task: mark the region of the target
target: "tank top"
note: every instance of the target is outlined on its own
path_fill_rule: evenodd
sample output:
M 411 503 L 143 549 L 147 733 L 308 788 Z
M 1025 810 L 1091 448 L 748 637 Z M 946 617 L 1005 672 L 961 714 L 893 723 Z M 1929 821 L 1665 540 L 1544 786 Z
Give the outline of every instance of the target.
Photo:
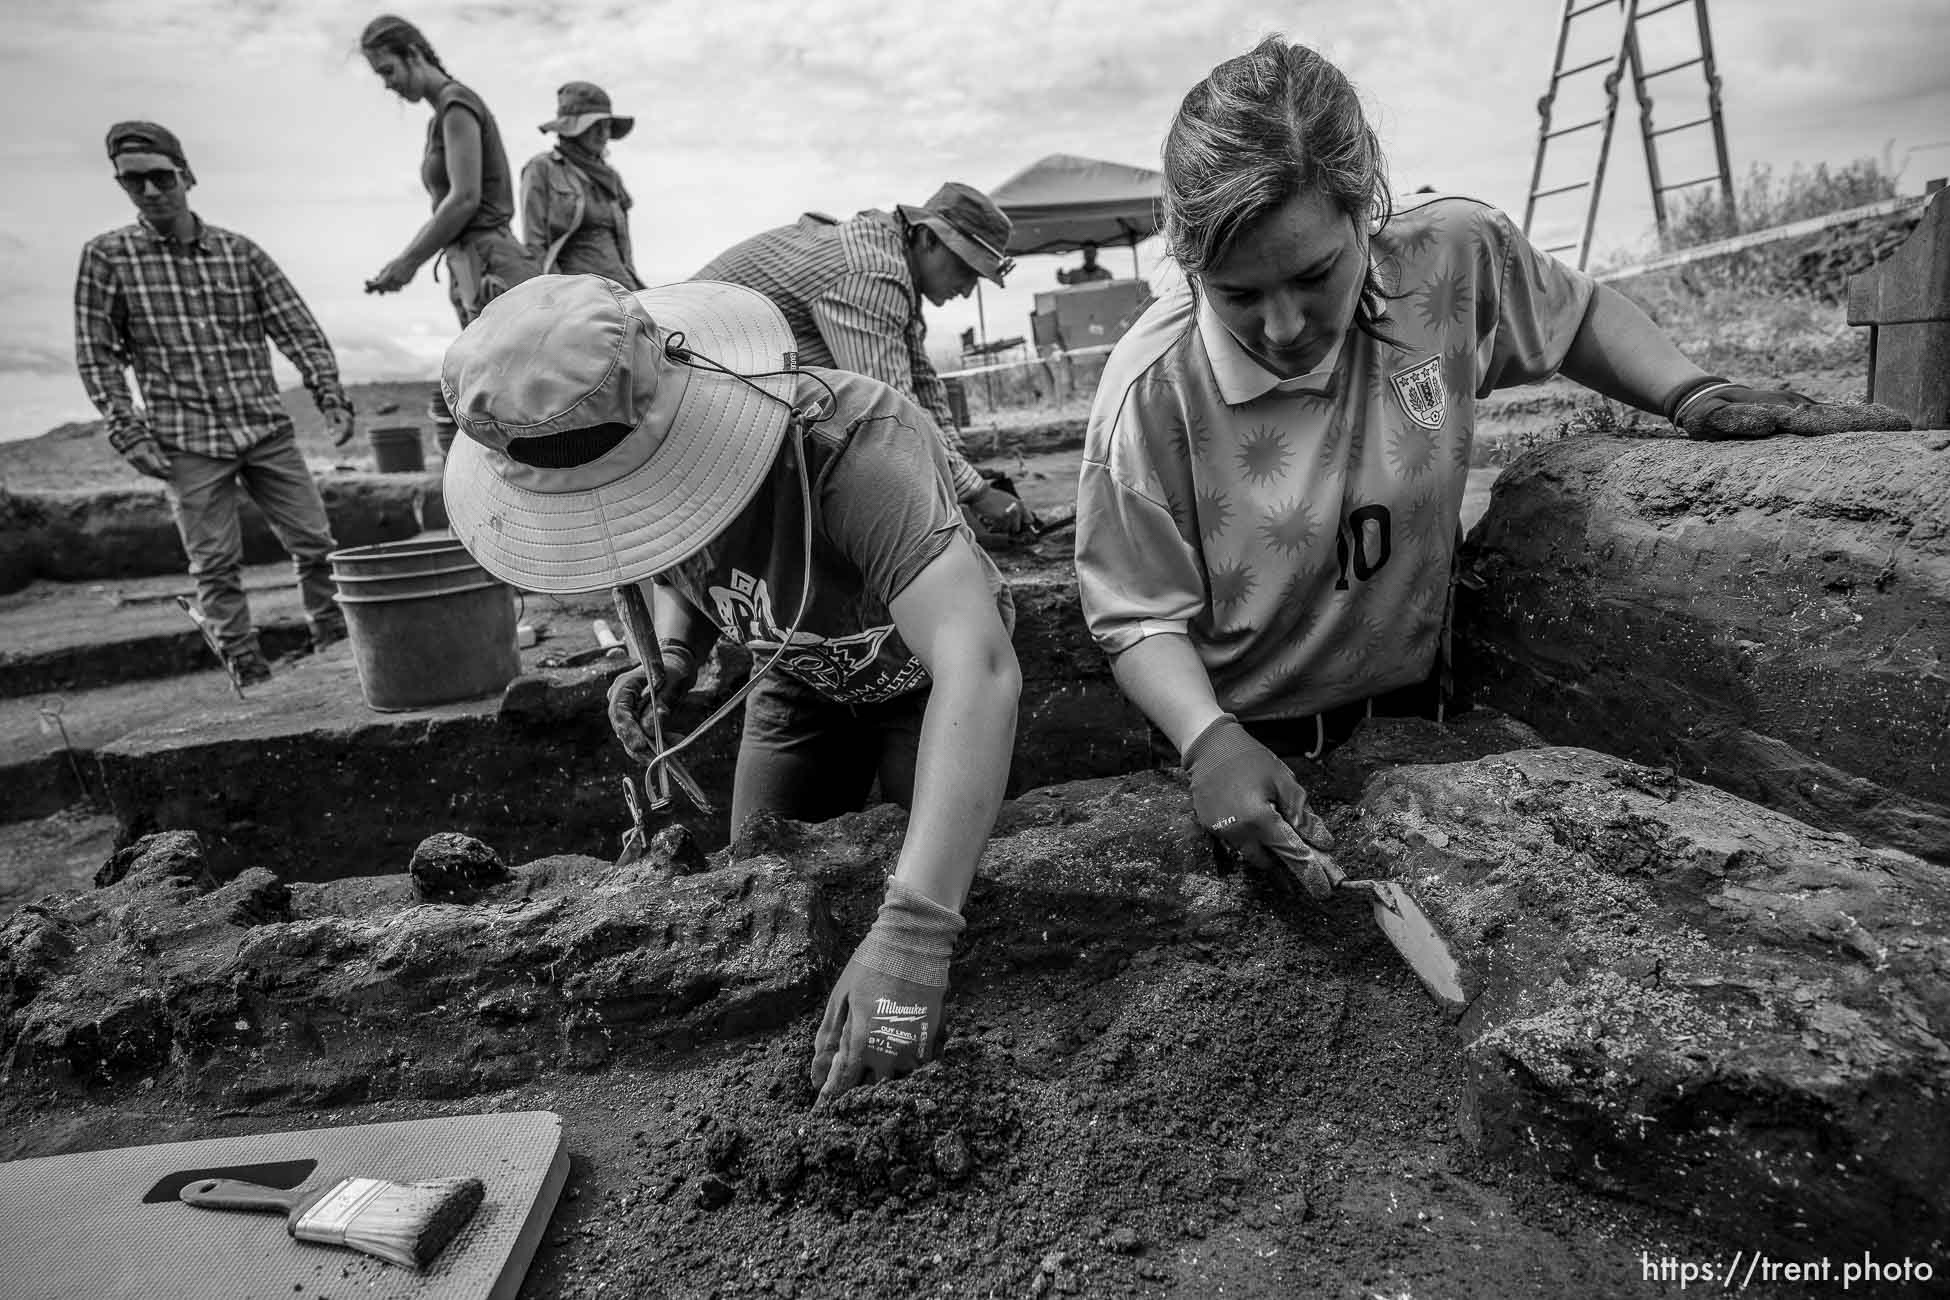
M 494 118 L 476 92 L 456 81 L 450 81 L 435 94 L 422 167 L 422 180 L 436 208 L 451 189 L 443 130 L 445 113 L 457 107 L 471 113 L 479 120 L 481 136 L 481 177 L 479 205 L 464 233 L 490 231 L 510 226 L 515 209 L 512 181 L 508 159 Z

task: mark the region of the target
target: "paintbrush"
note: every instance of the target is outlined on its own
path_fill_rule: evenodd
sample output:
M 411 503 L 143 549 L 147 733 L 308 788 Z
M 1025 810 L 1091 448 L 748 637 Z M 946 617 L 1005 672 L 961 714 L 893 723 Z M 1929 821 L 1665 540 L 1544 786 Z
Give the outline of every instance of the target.
M 300 1240 L 342 1245 L 415 1269 L 424 1269 L 471 1218 L 484 1198 L 484 1184 L 476 1177 L 446 1178 L 405 1184 L 372 1178 L 351 1177 L 337 1180 L 319 1191 L 283 1190 L 230 1179 L 203 1179 L 184 1186 L 178 1195 L 183 1202 L 206 1209 L 286 1213 L 289 1235 Z

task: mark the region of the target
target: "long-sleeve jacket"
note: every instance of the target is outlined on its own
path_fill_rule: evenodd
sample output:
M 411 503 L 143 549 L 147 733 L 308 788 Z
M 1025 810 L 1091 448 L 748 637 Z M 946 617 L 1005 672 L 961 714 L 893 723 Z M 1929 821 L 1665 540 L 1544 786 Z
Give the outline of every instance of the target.
M 532 157 L 522 168 L 520 187 L 523 243 L 543 274 L 595 273 L 605 275 L 633 289 L 643 286 L 634 266 L 628 209 L 591 184 L 556 151 L 551 150 Z

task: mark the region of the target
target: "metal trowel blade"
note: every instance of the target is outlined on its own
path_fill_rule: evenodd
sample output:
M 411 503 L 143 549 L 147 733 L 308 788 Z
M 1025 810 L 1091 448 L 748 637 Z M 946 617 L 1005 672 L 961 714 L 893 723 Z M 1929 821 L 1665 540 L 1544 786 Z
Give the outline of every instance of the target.
M 1416 902 L 1393 882 L 1377 881 L 1372 910 L 1376 923 L 1436 999 L 1450 1012 L 1459 1013 L 1467 1008 L 1469 999 L 1464 992 L 1460 967 L 1449 946 Z

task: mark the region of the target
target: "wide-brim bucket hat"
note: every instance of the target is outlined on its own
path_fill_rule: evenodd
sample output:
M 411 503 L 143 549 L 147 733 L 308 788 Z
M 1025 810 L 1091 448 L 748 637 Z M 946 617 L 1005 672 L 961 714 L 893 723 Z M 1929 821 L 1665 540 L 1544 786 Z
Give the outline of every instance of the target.
M 726 528 L 753 498 L 773 467 L 787 426 L 794 389 L 792 332 L 776 305 L 754 290 L 714 281 L 688 281 L 633 293 L 600 276 L 535 276 L 494 298 L 447 350 L 440 375 L 458 430 L 444 469 L 444 502 L 453 533 L 482 567 L 520 590 L 565 594 L 596 591 L 646 579 L 692 556 Z M 676 359 L 673 341 L 680 334 L 683 351 L 752 379 L 739 378 Z
M 923 205 L 898 205 L 898 210 L 909 222 L 927 225 L 960 259 L 981 276 L 1001 286 L 1015 261 L 1005 252 L 1014 226 L 1011 220 L 986 194 L 962 182 L 947 182 Z
M 557 116 L 537 128 L 543 133 L 554 132 L 566 137 L 577 136 L 600 121 L 609 120 L 611 124 L 610 139 L 619 140 L 630 134 L 635 122 L 634 116 L 614 114 L 609 94 L 594 82 L 572 81 L 561 86 L 557 93 Z

